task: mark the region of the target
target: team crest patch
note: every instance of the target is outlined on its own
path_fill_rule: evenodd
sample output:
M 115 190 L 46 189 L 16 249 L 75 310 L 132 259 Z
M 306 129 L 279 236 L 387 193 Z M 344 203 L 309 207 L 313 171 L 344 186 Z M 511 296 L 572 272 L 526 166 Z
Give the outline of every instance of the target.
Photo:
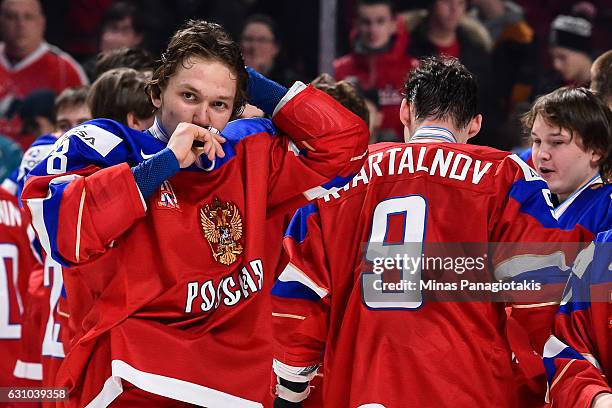
M 160 187 L 160 199 L 158 203 L 158 207 L 166 209 L 171 209 L 180 210 L 180 208 L 177 199 L 170 182 L 165 180 Z
M 238 242 L 241 238 L 243 233 L 242 220 L 238 209 L 236 205 L 230 202 L 221 202 L 216 196 L 211 204 L 207 204 L 200 209 L 200 217 L 202 229 L 211 249 L 213 257 L 217 262 L 226 265 L 230 265 L 236 261 L 238 256 L 242 253 L 243 249 L 242 245 Z

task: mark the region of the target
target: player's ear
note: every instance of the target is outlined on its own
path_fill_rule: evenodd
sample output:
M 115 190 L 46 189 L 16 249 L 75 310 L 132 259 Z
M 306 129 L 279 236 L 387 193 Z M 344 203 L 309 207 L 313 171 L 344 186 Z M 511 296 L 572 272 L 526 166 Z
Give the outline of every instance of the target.
M 592 150 L 591 153 L 591 166 L 594 167 L 599 167 L 599 165 L 603 156 L 600 151 L 596 150 Z
M 412 124 L 411 111 L 411 105 L 406 98 L 404 98 L 401 103 L 399 114 L 401 122 L 406 128 L 410 128 L 411 124 Z
M 158 109 L 161 107 L 161 90 L 158 84 L 153 84 L 148 88 L 149 92 L 151 101 L 155 108 Z
M 482 116 L 481 114 L 477 114 L 470 122 L 468 125 L 467 133 L 468 139 L 471 138 L 476 135 L 480 131 L 482 123 Z
M 135 112 L 128 112 L 127 117 L 127 123 L 130 128 L 138 130 L 144 130 L 141 123 L 142 121 L 138 119 L 138 117 L 133 113 Z

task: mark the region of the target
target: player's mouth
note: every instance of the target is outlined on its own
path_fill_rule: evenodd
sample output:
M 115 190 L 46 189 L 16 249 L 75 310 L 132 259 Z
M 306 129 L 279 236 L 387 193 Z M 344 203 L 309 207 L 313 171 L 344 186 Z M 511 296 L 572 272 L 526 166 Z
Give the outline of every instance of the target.
M 551 169 L 544 167 L 540 167 L 539 166 L 538 171 L 543 178 L 550 178 L 555 171 Z

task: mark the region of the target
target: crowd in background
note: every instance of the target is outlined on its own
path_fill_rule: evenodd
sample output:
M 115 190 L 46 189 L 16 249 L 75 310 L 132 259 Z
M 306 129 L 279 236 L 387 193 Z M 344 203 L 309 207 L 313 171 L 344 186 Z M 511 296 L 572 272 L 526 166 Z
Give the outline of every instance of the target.
M 473 143 L 509 150 L 520 148 L 523 142 L 519 119 L 536 97 L 564 85 L 589 85 L 593 60 L 612 46 L 612 5 L 605 1 L 528 0 L 452 0 L 370 1 L 344 0 L 338 2 L 337 31 L 338 58 L 334 62 L 334 78 L 350 80 L 362 91 L 369 109 L 371 142 L 403 140 L 402 127 L 397 114 L 406 73 L 418 65 L 418 59 L 430 55 L 443 54 L 459 58 L 478 78 L 482 111 L 484 115 L 483 129 Z M 95 2 L 76 0 L 68 1 L 3 0 L 0 12 L 1 42 L 0 49 L 0 112 L 1 158 L 0 181 L 20 163 L 20 151 L 27 149 L 36 137 L 51 131 L 55 125 L 54 99 L 63 89 L 90 84 L 106 69 L 96 64 L 113 50 L 129 47 L 137 64 L 147 64 L 153 69 L 171 33 L 189 18 L 204 18 L 221 23 L 241 44 L 246 64 L 287 86 L 298 80 L 310 82 L 317 76 L 319 1 L 302 2 L 297 8 L 294 3 L 273 0 L 191 1 L 148 1 L 106 0 Z

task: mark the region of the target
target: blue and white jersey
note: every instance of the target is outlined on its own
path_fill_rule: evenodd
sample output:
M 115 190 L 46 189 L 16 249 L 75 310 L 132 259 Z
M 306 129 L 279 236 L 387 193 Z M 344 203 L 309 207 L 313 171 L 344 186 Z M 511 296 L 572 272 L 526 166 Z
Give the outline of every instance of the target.
M 559 223 L 560 227 L 568 229 L 573 228 L 579 225 L 591 232 L 594 238 L 600 232 L 612 229 L 612 185 L 608 184 L 604 184 L 600 175 L 597 175 L 586 183 L 569 196 L 565 201 L 555 208 L 554 214 Z

